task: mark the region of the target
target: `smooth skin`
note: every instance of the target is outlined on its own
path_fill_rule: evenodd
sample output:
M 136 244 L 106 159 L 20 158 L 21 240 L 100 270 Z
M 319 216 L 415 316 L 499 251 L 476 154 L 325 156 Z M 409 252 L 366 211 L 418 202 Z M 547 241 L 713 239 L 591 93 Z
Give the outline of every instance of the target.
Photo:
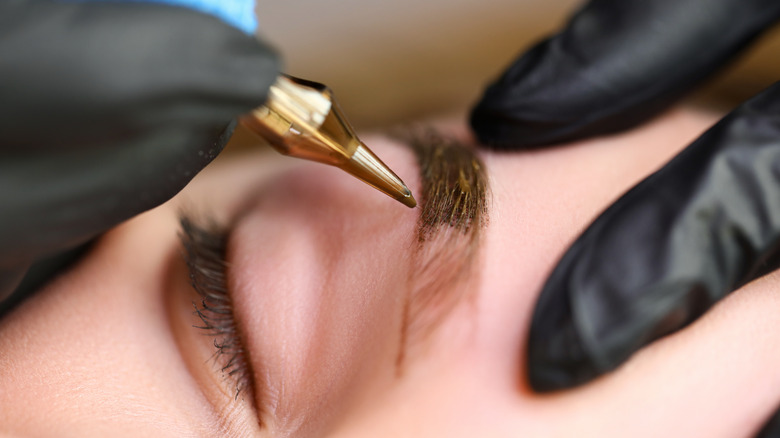
M 492 198 L 475 277 L 469 282 L 474 298 L 455 309 L 420 349 L 409 352 L 401 374 L 396 368 L 403 274 L 410 268 L 408 254 L 418 211 L 407 209 L 335 169 L 261 152 L 245 156 L 222 156 L 171 201 L 108 232 L 81 261 L 0 322 L 0 433 L 13 436 L 152 436 L 517 437 L 749 437 L 757 431 L 780 403 L 780 377 L 775 366 L 780 360 L 780 276 L 774 273 L 742 288 L 689 327 L 642 350 L 618 370 L 578 389 L 545 395 L 533 394 L 525 380 L 525 342 L 535 299 L 554 264 L 578 233 L 620 194 L 668 160 L 718 118 L 718 114 L 680 108 L 640 128 L 624 134 L 532 152 L 503 153 L 480 151 L 490 178 Z M 182 208 L 223 221 L 243 212 L 231 238 L 228 255 L 238 324 L 246 334 L 255 386 L 234 398 L 233 386 L 209 359 L 214 351 L 211 338 L 191 326 L 198 323 L 191 304 L 197 297 L 189 284 L 177 237 L 177 215 Z M 364 136 L 363 140 L 416 191 L 420 188 L 412 152 L 382 135 Z M 468 139 L 462 122 L 443 122 L 440 130 Z

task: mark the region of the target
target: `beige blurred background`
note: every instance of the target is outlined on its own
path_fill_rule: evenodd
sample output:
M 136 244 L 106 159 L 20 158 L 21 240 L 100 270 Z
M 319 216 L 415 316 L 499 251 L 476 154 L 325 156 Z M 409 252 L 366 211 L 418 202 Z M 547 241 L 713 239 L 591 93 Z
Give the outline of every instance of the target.
M 353 123 L 359 128 L 384 126 L 444 112 L 462 113 L 479 96 L 485 85 L 501 71 L 523 49 L 558 28 L 581 2 L 572 0 L 343 0 L 259 0 L 256 8 L 259 18 L 261 35 L 283 53 L 287 73 L 327 83 L 333 89 Z M 739 101 L 757 92 L 780 78 L 780 31 L 773 30 L 735 64 L 708 84 L 698 96 L 728 103 Z

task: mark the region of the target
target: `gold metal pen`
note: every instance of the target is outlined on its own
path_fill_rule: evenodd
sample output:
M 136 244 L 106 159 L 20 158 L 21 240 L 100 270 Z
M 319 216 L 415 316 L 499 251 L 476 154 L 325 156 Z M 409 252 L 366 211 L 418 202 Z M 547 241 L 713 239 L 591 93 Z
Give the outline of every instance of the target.
M 322 84 L 282 75 L 271 87 L 266 103 L 240 119 L 242 124 L 269 142 L 281 154 L 327 164 L 340 168 L 405 205 L 411 208 L 416 206 L 416 200 L 401 179 L 380 160 L 357 136 L 342 112 L 330 89 Z

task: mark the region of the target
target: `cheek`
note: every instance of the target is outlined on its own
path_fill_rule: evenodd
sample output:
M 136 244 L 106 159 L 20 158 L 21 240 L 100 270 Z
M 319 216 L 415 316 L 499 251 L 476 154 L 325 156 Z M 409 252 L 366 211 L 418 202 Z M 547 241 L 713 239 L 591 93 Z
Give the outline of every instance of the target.
M 169 256 L 176 246 L 175 215 L 163 208 L 137 218 L 104 236 L 83 260 L 35 295 L 0 324 L 0 430 L 14 436 L 51 436 L 63 431 L 72 436 L 201 436 L 218 424 L 209 403 L 193 379 L 172 336 L 164 302 L 166 292 L 161 279 L 168 275 Z
M 701 132 L 711 119 L 702 113 L 678 112 L 629 133 L 592 140 L 583 144 L 553 147 L 548 149 L 514 154 L 484 153 L 484 160 L 491 178 L 492 196 L 491 216 L 483 247 L 485 260 L 479 287 L 479 353 L 494 388 L 518 389 L 523 397 L 518 399 L 526 412 L 531 409 L 526 403 L 535 401 L 536 397 L 527 386 L 525 364 L 527 332 L 538 294 L 554 266 L 574 240 L 597 215 L 633 185 L 661 166 Z

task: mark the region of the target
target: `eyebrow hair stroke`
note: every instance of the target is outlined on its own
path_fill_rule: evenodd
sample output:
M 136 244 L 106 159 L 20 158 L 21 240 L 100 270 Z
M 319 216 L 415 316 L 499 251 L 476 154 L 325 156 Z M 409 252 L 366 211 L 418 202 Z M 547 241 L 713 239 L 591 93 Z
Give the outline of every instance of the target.
M 483 229 L 488 220 L 488 203 L 489 191 L 484 164 L 472 148 L 454 139 L 445 137 L 430 128 L 417 128 L 392 135 L 411 148 L 418 160 L 420 169 L 421 189 L 419 196 L 421 212 L 417 225 L 417 245 L 414 253 L 413 268 L 409 280 L 411 287 L 404 306 L 400 349 L 397 360 L 397 371 L 401 372 L 407 349 L 415 347 L 431 334 L 458 303 L 470 297 L 467 280 L 474 277 L 473 265 L 477 255 Z

